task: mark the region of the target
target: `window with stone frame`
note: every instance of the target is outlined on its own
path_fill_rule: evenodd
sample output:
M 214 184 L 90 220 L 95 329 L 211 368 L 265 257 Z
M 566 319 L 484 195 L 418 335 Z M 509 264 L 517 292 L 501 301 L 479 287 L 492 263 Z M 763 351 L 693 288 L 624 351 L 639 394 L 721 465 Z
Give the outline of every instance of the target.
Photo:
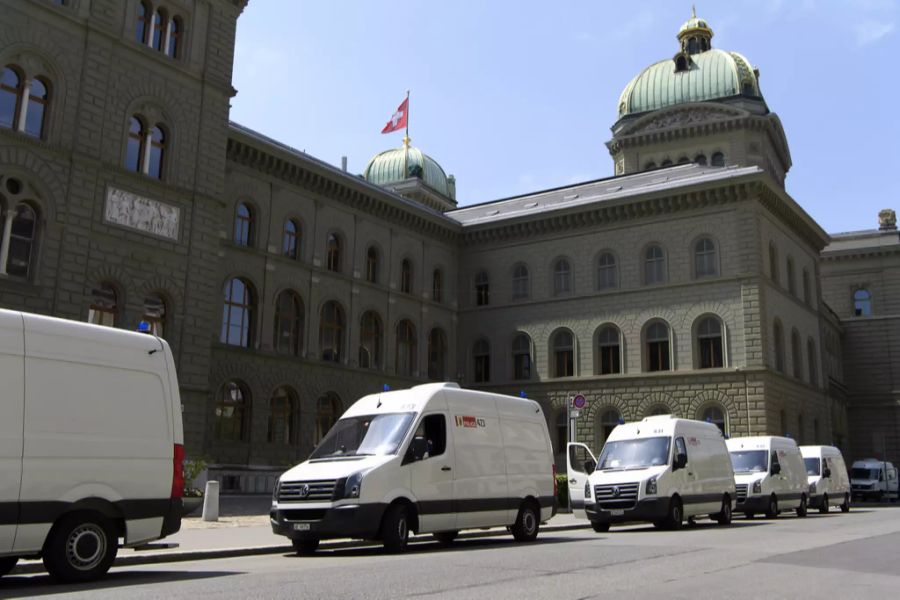
M 92 290 L 92 301 L 89 309 L 88 318 L 88 322 L 93 324 L 111 327 L 116 327 L 119 323 L 119 314 L 118 295 L 116 290 L 116 286 L 108 282 L 104 282 L 96 289 Z
M 801 344 L 801 338 L 797 329 L 793 329 L 791 333 L 792 371 L 793 376 L 798 379 L 802 379 L 803 375 L 802 355 Z
M 648 285 L 653 285 L 665 283 L 666 279 L 666 259 L 665 254 L 661 246 L 654 244 L 646 248 L 644 252 L 644 283 Z
M 343 360 L 343 340 L 345 324 L 344 312 L 341 306 L 335 301 L 329 301 L 323 305 L 320 318 L 319 343 L 321 360 L 338 363 Z
M 239 202 L 236 206 L 233 230 L 233 241 L 236 245 L 248 247 L 253 246 L 255 239 L 255 216 L 252 208 L 247 202 Z
M 792 257 L 788 256 L 786 262 L 786 273 L 789 293 L 793 296 L 797 295 L 795 275 L 795 266 L 794 261 Z
M 872 296 L 868 289 L 860 288 L 853 292 L 853 301 L 854 311 L 853 316 L 857 317 L 864 316 L 872 316 Z
M 445 381 L 446 375 L 447 336 L 443 330 L 439 328 L 433 328 L 429 334 L 427 351 L 428 357 L 428 369 L 427 374 L 429 379 L 433 381 Z
M 602 326 L 597 334 L 597 349 L 598 365 L 597 372 L 601 375 L 617 374 L 622 372 L 621 334 L 619 329 L 611 324 Z
M 16 178 L 4 178 L 0 176 L 2 183 L 0 190 L 0 275 L 23 280 L 33 279 L 39 234 L 39 217 L 36 204 L 32 202 L 33 191 Z
M 161 123 L 150 124 L 149 120 L 140 114 L 136 114 L 129 117 L 129 122 L 124 161 L 124 167 L 130 171 L 144 174 L 156 179 L 163 179 L 166 172 L 166 167 L 168 148 L 170 141 L 169 131 L 165 124 Z
M 338 273 L 342 272 L 342 239 L 335 233 L 329 233 L 326 239 L 326 258 L 325 265 L 327 270 Z
M 569 261 L 563 257 L 555 261 L 553 271 L 553 291 L 556 296 L 568 294 L 572 292 L 571 267 Z
M 710 162 L 711 166 L 720 167 L 725 167 L 725 155 L 721 152 L 715 152 L 712 156 Z
M 717 405 L 709 405 L 702 410 L 699 416 L 700 420 L 716 425 L 722 433 L 724 435 L 728 435 L 727 427 L 726 414 L 723 408 Z
M 415 376 L 417 367 L 417 339 L 415 326 L 408 320 L 403 319 L 398 323 L 396 331 L 396 358 L 395 362 L 397 375 L 409 377 Z
M 0 77 L 0 127 L 13 130 L 38 139 L 46 139 L 46 123 L 51 97 L 51 81 L 44 75 L 27 75 L 24 69 L 14 64 L 8 64 L 3 67 Z
M 574 376 L 574 369 L 575 343 L 573 334 L 566 330 L 560 330 L 552 337 L 552 354 L 553 358 L 552 371 L 553 377 L 569 377 Z
M 696 330 L 696 340 L 698 356 L 697 368 L 703 369 L 710 368 L 720 368 L 724 366 L 724 356 L 723 329 L 722 322 L 717 318 L 712 316 L 708 316 L 703 318 L 698 322 Z
M 360 342 L 358 362 L 360 368 L 375 369 L 380 369 L 382 365 L 383 329 L 382 322 L 377 313 L 373 311 L 367 311 L 361 316 L 360 329 Z
M 366 281 L 373 283 L 378 283 L 379 267 L 379 253 L 377 247 L 371 246 L 367 249 L 366 262 Z
M 803 300 L 807 305 L 812 306 L 812 297 L 810 275 L 809 270 L 805 267 L 802 271 L 802 284 Z
M 150 294 L 144 300 L 144 308 L 141 320 L 147 324 L 149 333 L 161 338 L 165 338 L 166 328 L 167 308 L 167 304 L 164 298 L 158 294 Z
M 618 288 L 618 270 L 615 255 L 609 252 L 604 252 L 599 255 L 597 262 L 597 290 L 603 290 Z
M 432 285 L 432 301 L 440 303 L 443 301 L 443 280 L 442 271 L 438 269 L 433 270 Z
M 778 254 L 778 252 L 774 242 L 770 242 L 768 251 L 769 257 L 769 276 L 774 283 L 779 284 Z
M 708 237 L 702 237 L 695 242 L 694 247 L 694 275 L 698 278 L 718 276 L 718 258 L 716 244 Z
M 474 344 L 473 351 L 474 370 L 473 381 L 476 383 L 485 383 L 490 382 L 491 375 L 490 354 L 490 347 L 488 341 L 483 339 L 478 341 Z
M 411 294 L 412 292 L 413 278 L 412 265 L 410 259 L 403 259 L 401 266 L 400 290 L 402 293 Z
M 295 414 L 297 402 L 295 392 L 289 386 L 280 386 L 274 391 L 270 400 L 268 425 L 267 430 L 267 443 L 289 445 L 293 442 Z
M 475 300 L 476 306 L 485 306 L 489 304 L 490 298 L 489 281 L 487 271 L 479 271 L 475 276 L 474 285 L 475 283 Z
M 285 219 L 283 231 L 282 250 L 282 255 L 287 258 L 295 260 L 299 258 L 299 253 L 301 238 L 301 230 L 299 222 L 294 219 Z
M 135 27 L 135 41 L 161 53 L 173 59 L 180 59 L 185 31 L 184 17 L 155 2 L 142 0 L 137 3 Z
M 816 345 L 813 339 L 809 338 L 807 342 L 807 357 L 808 375 L 810 384 L 815 387 L 818 387 L 818 378 Z
M 521 300 L 529 297 L 529 274 L 528 267 L 523 264 L 519 264 L 514 267 L 512 277 L 512 300 Z
M 776 319 L 773 324 L 773 343 L 775 363 L 775 367 L 778 372 L 785 373 L 784 343 L 784 338 L 783 329 L 780 321 Z
M 276 352 L 296 356 L 300 356 L 303 336 L 304 308 L 300 296 L 294 290 L 284 290 L 277 296 L 275 310 L 275 328 L 273 341 Z
M 663 321 L 654 321 L 646 327 L 645 334 L 645 371 L 654 372 L 671 370 L 671 348 L 669 327 Z
M 250 398 L 249 390 L 243 382 L 237 381 L 228 381 L 219 390 L 215 412 L 215 436 L 218 441 L 237 442 L 246 441 L 248 430 L 247 424 L 249 420 Z
M 328 392 L 318 399 L 316 405 L 315 435 L 314 442 L 317 446 L 334 425 L 337 421 L 342 413 L 342 403 L 339 397 L 334 392 Z
M 515 337 L 512 344 L 513 372 L 513 379 L 518 380 L 530 380 L 532 376 L 531 339 L 526 333 L 518 333 Z
M 225 282 L 223 315 L 220 334 L 220 343 L 248 348 L 253 344 L 256 305 L 255 293 L 250 283 L 241 278 L 233 278 Z

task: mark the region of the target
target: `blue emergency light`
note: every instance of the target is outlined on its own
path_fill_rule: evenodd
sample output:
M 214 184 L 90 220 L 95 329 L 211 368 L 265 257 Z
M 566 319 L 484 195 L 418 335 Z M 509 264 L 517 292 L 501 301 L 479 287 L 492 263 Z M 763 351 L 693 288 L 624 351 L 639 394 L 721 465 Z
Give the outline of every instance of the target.
M 151 328 L 151 324 L 148 322 L 143 320 L 138 323 L 138 332 L 143 333 L 152 333 Z

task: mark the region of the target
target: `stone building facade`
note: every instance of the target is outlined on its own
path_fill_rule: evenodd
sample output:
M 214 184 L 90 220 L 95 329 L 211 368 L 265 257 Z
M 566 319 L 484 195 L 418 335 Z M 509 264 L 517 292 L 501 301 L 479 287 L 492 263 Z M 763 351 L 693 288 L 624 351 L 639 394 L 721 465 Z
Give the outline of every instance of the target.
M 465 386 L 526 395 L 542 403 L 557 450 L 565 443 L 567 398 L 585 393 L 589 404 L 577 422 L 577 437 L 598 448 L 616 423 L 662 412 L 714 421 L 730 435 L 787 433 L 804 443 L 836 443 L 852 456 L 900 452 L 891 334 L 899 322 L 891 302 L 900 241 L 885 216 L 885 231 L 829 236 L 784 189 L 791 158 L 780 122 L 764 101 L 756 71 L 744 56 L 712 48 L 712 28 L 696 16 L 681 27 L 677 56 L 650 66 L 625 87 L 609 148 L 616 176 L 457 209 L 455 178 L 410 143 L 375 156 L 358 177 L 228 120 L 235 27 L 245 0 L 0 0 L 4 18 L 0 24 L 0 211 L 0 306 L 133 329 L 143 322 L 172 345 L 178 365 L 188 456 L 205 458 L 227 491 L 265 492 L 282 469 L 306 456 L 344 408 L 363 394 L 434 380 L 456 380 Z

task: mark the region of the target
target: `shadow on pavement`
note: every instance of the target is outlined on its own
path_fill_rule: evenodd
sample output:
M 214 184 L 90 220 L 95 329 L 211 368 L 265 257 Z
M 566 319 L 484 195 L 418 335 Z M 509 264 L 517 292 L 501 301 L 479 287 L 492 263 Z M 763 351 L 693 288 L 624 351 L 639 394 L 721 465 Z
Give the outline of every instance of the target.
M 759 519 L 748 520 L 742 518 L 733 520 L 730 526 L 722 526 L 717 523 L 708 521 L 704 522 L 699 522 L 694 525 L 689 525 L 686 521 L 683 525 L 682 529 L 677 531 L 679 534 L 697 531 L 704 531 L 719 530 L 726 531 L 757 526 L 763 526 L 768 524 L 767 520 Z M 672 530 L 664 530 L 656 529 L 651 523 L 646 526 L 636 527 L 629 527 L 625 529 L 619 529 L 614 526 L 610 529 L 610 533 L 616 535 L 634 533 L 643 533 L 652 532 L 661 533 L 672 532 Z
M 32 575 L 8 576 L 0 578 L 0 597 L 26 597 L 98 591 L 123 587 L 223 577 L 244 574 L 238 571 L 179 572 L 171 571 L 139 571 L 135 570 L 121 571 L 113 570 L 96 581 L 77 584 L 55 584 L 47 574 Z M 124 596 L 128 590 L 122 590 Z
M 434 541 L 417 541 L 409 544 L 405 552 L 394 556 L 418 555 L 464 551 L 502 547 L 512 547 L 524 549 L 552 544 L 573 543 L 592 541 L 599 538 L 576 538 L 548 537 L 540 536 L 535 542 L 527 543 L 519 543 L 512 539 L 481 538 L 469 539 L 459 539 L 451 544 L 447 545 Z M 288 558 L 303 559 L 376 556 L 389 556 L 379 544 L 372 546 L 330 549 L 326 548 L 319 549 L 315 554 L 302 556 L 291 553 L 282 555 Z

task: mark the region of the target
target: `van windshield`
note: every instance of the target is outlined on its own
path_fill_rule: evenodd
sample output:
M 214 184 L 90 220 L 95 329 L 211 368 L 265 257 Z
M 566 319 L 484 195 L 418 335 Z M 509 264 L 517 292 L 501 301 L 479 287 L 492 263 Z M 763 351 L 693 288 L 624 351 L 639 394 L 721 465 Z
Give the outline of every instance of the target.
M 851 479 L 868 480 L 883 480 L 883 473 L 881 469 L 859 468 L 851 468 Z
M 768 452 L 765 450 L 749 450 L 747 451 L 738 451 L 730 452 L 734 473 L 761 472 L 768 472 Z
M 403 440 L 414 418 L 415 413 L 397 413 L 393 414 L 366 415 L 339 419 L 309 457 L 312 459 L 352 456 L 386 455 L 395 453 Z
M 820 475 L 820 459 L 816 457 L 810 457 L 808 458 L 804 458 L 804 461 L 807 474 L 811 476 L 816 475 Z
M 670 437 L 653 437 L 648 438 L 609 442 L 604 445 L 596 471 L 639 469 L 668 464 Z

